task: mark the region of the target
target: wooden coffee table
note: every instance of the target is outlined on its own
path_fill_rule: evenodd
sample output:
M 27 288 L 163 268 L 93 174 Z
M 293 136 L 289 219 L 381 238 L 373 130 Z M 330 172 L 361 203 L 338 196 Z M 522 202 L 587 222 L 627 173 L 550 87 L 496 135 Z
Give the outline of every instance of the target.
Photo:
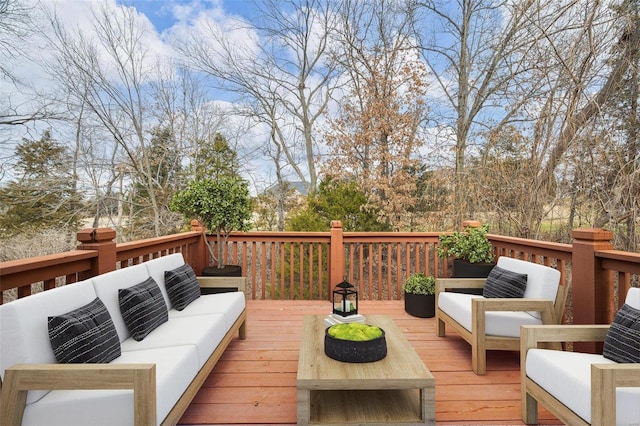
M 325 327 L 322 315 L 309 315 L 304 318 L 297 376 L 297 421 L 299 425 L 316 424 L 382 424 L 435 424 L 435 379 L 408 341 L 388 316 L 366 315 L 366 323 L 380 327 L 384 330 L 387 343 L 387 356 L 382 360 L 371 363 L 346 363 L 330 359 L 324 352 L 324 337 Z

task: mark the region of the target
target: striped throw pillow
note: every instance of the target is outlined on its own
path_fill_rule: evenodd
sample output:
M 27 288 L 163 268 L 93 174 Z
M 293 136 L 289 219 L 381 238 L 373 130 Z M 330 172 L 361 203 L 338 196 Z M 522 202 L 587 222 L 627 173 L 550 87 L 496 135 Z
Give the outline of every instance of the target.
M 634 308 L 625 303 L 616 314 L 607 334 L 605 340 L 603 348 L 603 356 L 614 361 L 621 363 L 640 363 L 640 310 Z
M 121 356 L 121 350 L 119 338 L 111 317 L 103 302 L 98 297 L 88 304 L 64 314 L 48 317 L 48 332 L 50 341 L 56 360 L 60 363 L 107 363 Z
M 173 270 L 165 271 L 165 283 L 168 296 L 172 305 L 176 310 L 181 311 L 193 301 L 200 297 L 200 288 L 195 273 L 189 264 L 185 264 Z
M 168 320 L 168 314 L 167 307 L 159 287 L 153 278 L 149 277 L 147 280 L 131 287 L 118 290 L 118 296 L 121 313 L 130 335 L 137 341 L 141 341 L 152 331 L 160 325 Z
M 527 275 L 514 272 L 495 266 L 491 271 L 486 281 L 483 291 L 483 296 L 486 298 L 522 298 L 525 292 L 527 284 Z

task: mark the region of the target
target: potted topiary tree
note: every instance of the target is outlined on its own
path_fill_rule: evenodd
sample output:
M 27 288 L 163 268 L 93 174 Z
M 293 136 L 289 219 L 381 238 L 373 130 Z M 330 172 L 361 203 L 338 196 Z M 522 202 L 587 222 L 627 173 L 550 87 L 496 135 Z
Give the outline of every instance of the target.
M 435 286 L 436 282 L 434 276 L 427 276 L 423 273 L 414 273 L 407 278 L 402 287 L 405 294 L 405 311 L 411 315 L 422 318 L 432 318 L 435 314 Z
M 454 257 L 453 266 L 453 276 L 457 278 L 481 278 L 486 277 L 495 265 L 493 247 L 486 235 L 488 231 L 488 225 L 480 226 L 467 226 L 464 232 L 455 232 L 451 234 L 440 236 L 437 251 L 438 256 L 442 258 Z
M 236 176 L 221 176 L 216 179 L 202 179 L 192 181 L 186 189 L 176 192 L 170 204 L 171 210 L 182 213 L 188 220 L 197 219 L 203 224 L 202 231 L 209 251 L 210 257 L 215 262 L 215 266 L 203 268 L 202 275 L 241 275 L 240 265 L 225 265 L 224 253 L 230 233 L 237 230 L 245 231 L 249 229 L 250 220 L 252 215 L 252 207 L 249 195 L 247 182 Z M 211 243 L 207 240 L 206 235 L 207 230 L 215 231 L 217 253 L 215 253 Z

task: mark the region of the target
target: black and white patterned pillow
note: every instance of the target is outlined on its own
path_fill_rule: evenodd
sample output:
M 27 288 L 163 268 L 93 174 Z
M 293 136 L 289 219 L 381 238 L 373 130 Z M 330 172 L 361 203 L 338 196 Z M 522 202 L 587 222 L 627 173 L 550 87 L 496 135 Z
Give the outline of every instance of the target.
M 614 361 L 621 363 L 640 363 L 640 310 L 632 307 L 624 303 L 617 313 L 607 333 L 603 348 L 603 356 Z
M 176 310 L 181 311 L 193 301 L 200 297 L 200 288 L 195 273 L 189 264 L 185 264 L 173 270 L 165 271 L 165 285 L 169 299 L 172 305 Z
M 103 302 L 98 297 L 88 304 L 61 315 L 48 317 L 48 332 L 50 341 L 56 360 L 60 363 L 107 363 L 121 356 L 121 348 L 119 338 L 111 317 Z
M 118 290 L 118 296 L 121 313 L 130 335 L 137 341 L 141 341 L 152 331 L 160 325 L 168 320 L 168 314 L 167 307 L 160 289 L 154 279 L 150 277 L 146 280 L 131 287 Z
M 486 281 L 483 291 L 483 296 L 486 298 L 523 298 L 527 284 L 527 275 L 514 272 L 495 266 L 491 271 Z

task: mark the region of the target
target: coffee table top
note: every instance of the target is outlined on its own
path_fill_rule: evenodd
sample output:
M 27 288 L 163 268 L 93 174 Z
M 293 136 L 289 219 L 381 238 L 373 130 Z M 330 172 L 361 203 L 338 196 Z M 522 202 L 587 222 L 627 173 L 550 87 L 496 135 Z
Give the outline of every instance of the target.
M 325 315 L 309 315 L 304 317 L 297 378 L 297 388 L 302 389 L 409 389 L 426 388 L 434 385 L 434 377 L 408 341 L 390 318 L 382 315 L 366 315 L 366 323 L 380 327 L 385 331 L 385 337 L 387 344 L 387 356 L 382 360 L 370 363 L 346 363 L 332 359 L 325 355 L 324 351 Z

